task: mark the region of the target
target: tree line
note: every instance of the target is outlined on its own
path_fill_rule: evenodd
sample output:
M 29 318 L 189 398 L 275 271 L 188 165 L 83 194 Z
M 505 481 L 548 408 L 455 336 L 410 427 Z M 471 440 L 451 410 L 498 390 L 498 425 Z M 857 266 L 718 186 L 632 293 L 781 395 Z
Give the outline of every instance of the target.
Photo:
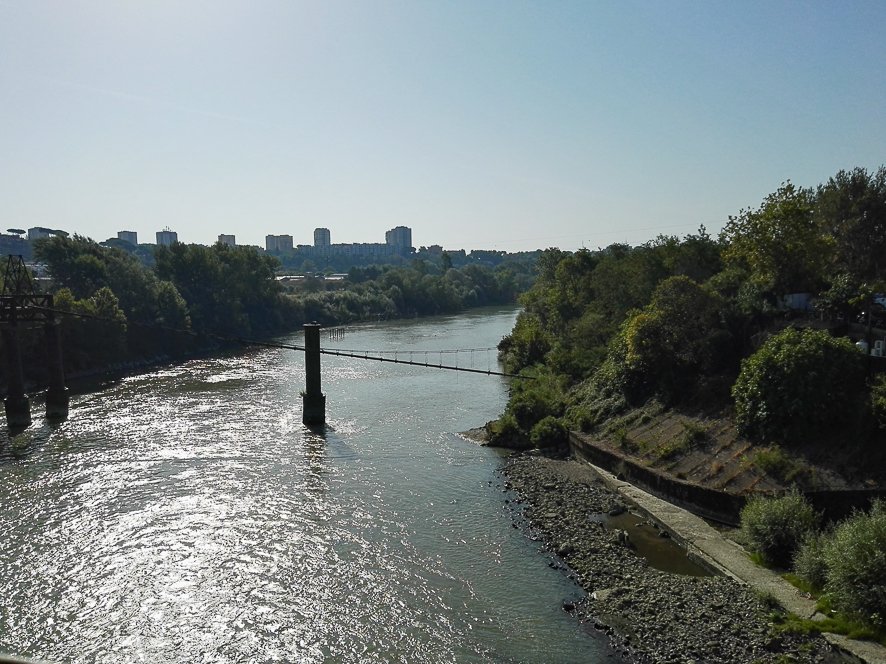
M 454 268 L 417 259 L 407 266 L 370 266 L 353 268 L 347 280 L 332 282 L 312 277 L 288 284 L 278 278 L 279 260 L 252 247 L 206 246 L 179 243 L 156 247 L 149 265 L 130 252 L 77 235 L 39 240 L 35 247 L 35 258 L 49 270 L 56 308 L 78 316 L 62 316 L 62 341 L 67 373 L 88 372 L 114 365 L 179 357 L 216 348 L 238 339 L 260 338 L 299 329 L 304 322 L 340 324 L 369 319 L 451 313 L 477 306 L 511 303 L 532 281 L 532 267 L 526 262 L 504 262 L 494 268 L 477 265 Z M 43 381 L 41 335 L 22 333 L 22 347 L 30 381 Z
M 570 253 L 548 248 L 538 260 L 536 284 L 519 299 L 524 307 L 513 330 L 500 344 L 500 357 L 509 371 L 530 373 L 536 380 L 515 382 L 506 411 L 493 430 L 493 437 L 516 444 L 543 444 L 561 439 L 568 427 L 589 431 L 616 414 L 655 398 L 667 406 L 692 405 L 697 408 L 731 409 L 742 432 L 754 439 L 798 443 L 806 437 L 822 437 L 851 425 L 854 442 L 882 438 L 886 392 L 882 381 L 865 370 L 864 357 L 844 336 L 863 311 L 870 317 L 876 293 L 886 293 L 886 166 L 871 173 L 861 168 L 839 172 L 822 184 L 804 189 L 787 181 L 755 207 L 739 211 L 716 238 L 702 229 L 684 237 L 660 236 L 636 248 L 618 243 L 597 251 L 583 250 Z M 801 321 L 789 305 L 795 292 L 815 307 Z

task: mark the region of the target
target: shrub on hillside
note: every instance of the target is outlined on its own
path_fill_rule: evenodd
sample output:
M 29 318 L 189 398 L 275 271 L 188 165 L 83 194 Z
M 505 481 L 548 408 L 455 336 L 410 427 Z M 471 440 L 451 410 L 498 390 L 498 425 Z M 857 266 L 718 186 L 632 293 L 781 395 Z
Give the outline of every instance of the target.
M 736 412 L 736 422 L 742 434 L 758 440 L 777 440 L 795 443 L 826 429 L 858 420 L 860 397 L 865 389 L 863 357 L 848 339 L 835 339 L 825 331 L 807 330 L 799 331 L 789 327 L 766 341 L 757 352 L 742 362 L 741 372 L 732 389 Z
M 512 332 L 501 340 L 498 345 L 499 357 L 507 371 L 516 373 L 523 369 L 542 362 L 552 346 L 552 341 L 538 317 L 523 311 L 518 317 Z
M 795 490 L 779 497 L 768 497 L 758 496 L 751 498 L 741 512 L 741 529 L 753 551 L 758 554 L 767 565 L 785 568 L 790 564 L 795 553 L 801 544 L 816 528 L 818 516 L 804 496 Z
M 522 432 L 528 436 L 536 423 L 549 416 L 558 417 L 564 413 L 566 397 L 562 377 L 547 373 L 539 372 L 525 379 L 512 382 L 510 399 L 507 408 L 507 413 L 513 416 Z
M 630 401 L 641 402 L 654 394 L 674 403 L 685 397 L 701 376 L 719 371 L 730 354 L 731 337 L 721 324 L 720 311 L 724 303 L 719 295 L 684 276 L 675 276 L 658 283 L 649 305 L 628 315 L 610 346 L 606 362 L 600 367 L 599 376 L 621 389 Z
M 524 449 L 529 447 L 529 443 L 525 435 L 523 434 L 514 417 L 508 413 L 504 413 L 499 419 L 487 423 L 485 426 L 489 444 L 495 446 L 513 449 Z
M 794 556 L 793 567 L 794 572 L 809 584 L 812 589 L 817 592 L 824 588 L 827 580 L 827 563 L 824 556 L 825 544 L 827 540 L 826 536 L 819 533 L 811 533 L 805 539 Z
M 834 608 L 856 617 L 865 623 L 878 629 L 886 629 L 886 503 L 877 500 L 869 513 L 857 513 L 839 525 L 825 545 L 824 556 L 828 571 L 826 589 L 831 598 Z
M 624 412 L 628 406 L 624 393 L 618 385 L 618 380 L 613 378 L 612 364 L 607 360 L 595 374 L 575 387 L 569 394 L 569 404 L 565 412 L 565 418 L 569 427 L 586 432 L 592 431 L 595 427 Z
M 560 419 L 550 416 L 544 418 L 534 425 L 530 434 L 530 439 L 535 448 L 557 447 L 566 444 L 568 437 L 568 431 L 566 426 Z
M 874 378 L 871 388 L 871 406 L 872 414 L 877 426 L 882 429 L 886 429 L 886 375 L 880 374 Z

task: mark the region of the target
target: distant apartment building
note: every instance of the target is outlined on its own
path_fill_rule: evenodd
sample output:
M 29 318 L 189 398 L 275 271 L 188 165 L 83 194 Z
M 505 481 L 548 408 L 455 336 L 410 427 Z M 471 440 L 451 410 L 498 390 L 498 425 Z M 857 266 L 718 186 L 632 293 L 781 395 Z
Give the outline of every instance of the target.
M 167 228 L 163 230 L 156 232 L 156 244 L 159 246 L 170 246 L 178 242 L 177 233 Z
M 267 235 L 265 239 L 266 241 L 266 252 L 279 253 L 291 251 L 293 250 L 293 239 L 291 235 Z
M 235 235 L 231 234 L 220 234 L 218 237 L 218 243 L 228 246 L 236 246 Z
M 314 231 L 314 247 L 325 247 L 331 245 L 331 234 L 329 229 L 325 228 L 316 228 Z
M 386 232 L 386 243 L 348 243 L 332 244 L 330 230 L 325 228 L 315 228 L 314 233 L 314 245 L 298 245 L 299 252 L 307 256 L 320 257 L 345 256 L 369 258 L 381 258 L 400 255 L 405 256 L 414 252 L 411 243 L 411 229 L 401 226 Z
M 27 260 L 31 258 L 32 254 L 32 246 L 22 235 L 15 233 L 0 233 L 0 255 L 5 256 L 9 255 L 22 256 Z
M 33 227 L 28 229 L 27 234 L 27 240 L 32 241 L 39 239 L 51 237 L 54 233 L 52 229 L 41 227 Z
M 398 226 L 388 231 L 385 236 L 386 244 L 395 247 L 398 253 L 402 255 L 410 254 L 413 251 L 411 229 L 404 226 Z
M 315 245 L 298 245 L 299 252 L 307 256 L 318 257 L 346 256 L 359 257 L 374 257 L 374 258 L 398 255 L 398 251 L 396 247 L 382 243 L 341 243 L 343 244 Z
M 117 239 L 128 242 L 134 246 L 138 246 L 137 236 L 137 232 L 123 230 L 125 231 L 118 231 L 117 235 Z

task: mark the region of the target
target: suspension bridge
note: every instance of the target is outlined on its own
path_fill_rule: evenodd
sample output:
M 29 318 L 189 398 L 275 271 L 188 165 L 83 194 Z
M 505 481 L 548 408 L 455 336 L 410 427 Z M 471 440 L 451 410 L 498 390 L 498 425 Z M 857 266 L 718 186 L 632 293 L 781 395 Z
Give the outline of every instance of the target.
M 66 386 L 59 323 L 66 318 L 82 318 L 114 323 L 119 322 L 105 317 L 55 308 L 51 294 L 40 293 L 32 281 L 21 257 L 8 256 L 2 293 L 0 297 L 0 326 L 5 354 L 7 377 L 7 394 L 3 401 L 9 428 L 23 428 L 31 423 L 30 402 L 25 390 L 25 382 L 19 341 L 21 332 L 42 328 L 45 340 L 48 383 L 46 394 L 46 418 L 63 420 L 69 412 L 69 398 Z M 304 345 L 290 344 L 195 331 L 156 324 L 129 322 L 128 324 L 169 332 L 213 339 L 224 343 L 299 351 L 305 354 L 306 385 L 303 393 L 303 422 L 311 427 L 325 424 L 325 397 L 321 388 L 321 355 L 325 355 L 426 368 L 513 378 L 526 377 L 493 369 L 492 358 L 498 349 L 494 347 L 427 350 L 423 349 L 376 350 L 321 347 L 322 324 L 308 323 L 303 326 L 305 338 Z M 335 326 L 324 329 L 329 342 L 345 340 L 347 328 Z M 482 364 L 481 357 L 485 360 L 485 368 L 476 364 Z

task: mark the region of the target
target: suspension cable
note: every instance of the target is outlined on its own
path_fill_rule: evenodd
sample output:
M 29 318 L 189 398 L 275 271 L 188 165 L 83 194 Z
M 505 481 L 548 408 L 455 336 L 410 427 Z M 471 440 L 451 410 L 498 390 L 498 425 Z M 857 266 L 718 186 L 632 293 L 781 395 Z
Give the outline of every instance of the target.
M 448 365 L 442 363 L 442 353 L 456 353 L 463 351 L 483 350 L 488 351 L 496 348 L 488 346 L 487 348 L 434 350 L 429 352 L 439 353 L 439 364 L 434 364 L 427 362 L 427 350 L 405 351 L 401 349 L 399 353 L 408 352 L 411 358 L 413 353 L 425 352 L 426 362 L 398 359 L 397 350 L 387 351 L 358 350 L 352 349 L 343 350 L 320 349 L 320 354 L 399 364 L 513 378 L 532 379 L 530 376 L 494 371 L 489 368 L 485 370 Z M 134 321 L 125 321 L 126 324 L 184 334 L 196 337 L 207 337 L 226 342 L 259 347 L 298 351 L 306 351 L 304 346 L 237 337 L 210 332 L 201 332 L 154 323 L 145 323 Z M 97 315 L 46 307 L 33 306 L 31 308 L 55 313 L 61 315 L 118 324 L 125 322 Z M 393 353 L 395 357 L 374 357 L 369 353 Z

